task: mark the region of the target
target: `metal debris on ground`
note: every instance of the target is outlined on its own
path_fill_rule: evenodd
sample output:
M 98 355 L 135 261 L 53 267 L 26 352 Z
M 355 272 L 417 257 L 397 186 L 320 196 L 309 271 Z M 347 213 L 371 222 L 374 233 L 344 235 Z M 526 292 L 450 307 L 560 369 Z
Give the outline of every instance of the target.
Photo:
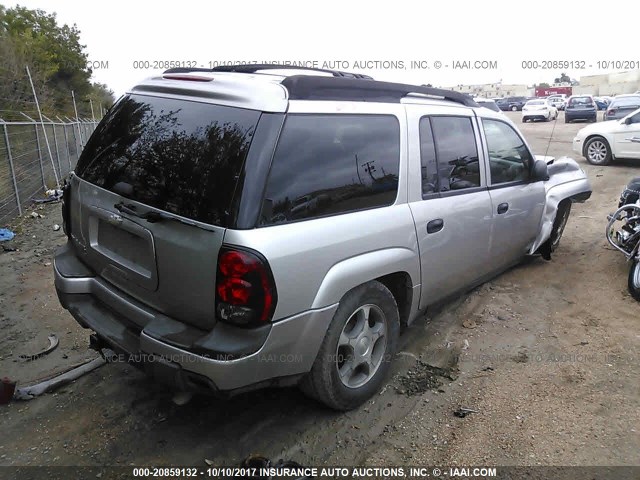
M 456 417 L 463 418 L 472 413 L 479 413 L 479 411 L 473 409 L 461 407 L 455 411 L 453 412 Z
M 43 350 L 37 353 L 29 355 L 19 355 L 19 358 L 26 361 L 31 361 L 39 358 L 50 353 L 58 347 L 59 341 L 56 335 L 52 334 L 48 336 L 49 346 Z
M 55 231 L 59 231 L 61 227 L 59 226 L 61 225 L 55 224 L 53 226 L 53 230 Z
M 61 374 L 59 374 L 49 379 L 34 385 L 19 388 L 16 390 L 13 398 L 17 400 L 30 400 L 42 394 L 55 389 L 79 378 L 83 375 L 107 363 L 101 356 L 77 366 Z
M 42 199 L 34 199 L 33 202 L 37 204 L 50 203 L 59 201 L 63 195 L 63 191 L 59 189 L 52 189 L 45 192 L 46 198 Z

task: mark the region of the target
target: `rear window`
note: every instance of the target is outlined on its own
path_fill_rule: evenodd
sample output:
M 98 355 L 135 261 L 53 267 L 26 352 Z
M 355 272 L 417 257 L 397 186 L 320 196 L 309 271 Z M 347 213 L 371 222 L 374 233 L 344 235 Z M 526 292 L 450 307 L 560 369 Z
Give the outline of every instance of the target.
M 119 101 L 99 125 L 84 149 L 76 169 L 77 175 L 88 182 L 117 193 L 127 192 L 126 197 L 171 213 L 214 225 L 224 225 L 226 212 L 231 202 L 237 178 L 244 162 L 260 113 L 255 111 L 173 99 L 131 95 Z
M 292 114 L 287 116 L 273 160 L 261 214 L 260 225 L 269 225 L 379 207 L 394 204 L 397 195 L 400 151 L 400 130 L 398 121 L 394 116 L 380 115 L 314 115 Z
M 571 98 L 569 104 L 573 106 L 574 105 L 593 105 L 593 101 L 591 97 L 573 97 L 575 98 Z
M 532 100 L 527 102 L 527 105 L 544 105 L 545 103 L 545 101 L 543 100 Z

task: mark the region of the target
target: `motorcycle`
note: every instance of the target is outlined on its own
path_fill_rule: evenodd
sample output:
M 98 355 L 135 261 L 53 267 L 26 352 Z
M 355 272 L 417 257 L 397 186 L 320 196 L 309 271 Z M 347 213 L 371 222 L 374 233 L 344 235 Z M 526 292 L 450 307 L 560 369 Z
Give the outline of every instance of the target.
M 640 302 L 640 176 L 630 181 L 621 194 L 618 208 L 614 213 L 607 216 L 608 222 L 606 232 L 606 238 L 613 247 L 623 253 L 631 263 L 628 280 L 628 289 L 633 298 Z M 619 228 L 615 225 L 620 222 Z

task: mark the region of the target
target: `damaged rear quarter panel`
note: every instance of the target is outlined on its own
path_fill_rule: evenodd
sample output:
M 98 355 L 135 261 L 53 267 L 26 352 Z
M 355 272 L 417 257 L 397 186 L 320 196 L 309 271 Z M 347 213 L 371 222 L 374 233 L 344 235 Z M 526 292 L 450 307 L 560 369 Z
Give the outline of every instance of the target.
M 576 161 L 568 157 L 563 157 L 553 161 L 548 166 L 549 176 L 549 180 L 544 182 L 545 188 L 546 204 L 541 221 L 540 230 L 536 239 L 532 245 L 529 253 L 533 254 L 550 236 L 557 211 L 559 205 L 562 200 L 569 199 L 575 202 L 584 202 L 591 193 L 591 186 L 586 174 L 581 168 Z

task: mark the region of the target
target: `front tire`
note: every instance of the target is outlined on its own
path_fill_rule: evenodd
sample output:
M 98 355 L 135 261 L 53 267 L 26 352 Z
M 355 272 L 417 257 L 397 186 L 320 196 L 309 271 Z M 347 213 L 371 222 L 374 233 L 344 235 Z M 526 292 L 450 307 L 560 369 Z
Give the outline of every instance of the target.
M 610 147 L 607 141 L 602 137 L 597 136 L 592 138 L 585 144 L 584 151 L 584 155 L 588 162 L 593 165 L 603 166 L 607 165 L 611 162 L 612 156 Z
M 628 283 L 628 288 L 630 293 L 635 300 L 640 301 L 640 261 L 636 259 L 633 262 L 629 272 Z
M 380 282 L 372 281 L 353 289 L 344 296 L 335 313 L 311 370 L 299 385 L 305 394 L 336 410 L 343 411 L 351 410 L 368 400 L 380 389 L 388 374 L 392 358 L 396 352 L 400 326 L 398 307 L 392 293 Z
M 514 111 L 512 112 L 518 111 L 517 105 L 516 107 L 515 105 L 511 107 L 511 111 Z

